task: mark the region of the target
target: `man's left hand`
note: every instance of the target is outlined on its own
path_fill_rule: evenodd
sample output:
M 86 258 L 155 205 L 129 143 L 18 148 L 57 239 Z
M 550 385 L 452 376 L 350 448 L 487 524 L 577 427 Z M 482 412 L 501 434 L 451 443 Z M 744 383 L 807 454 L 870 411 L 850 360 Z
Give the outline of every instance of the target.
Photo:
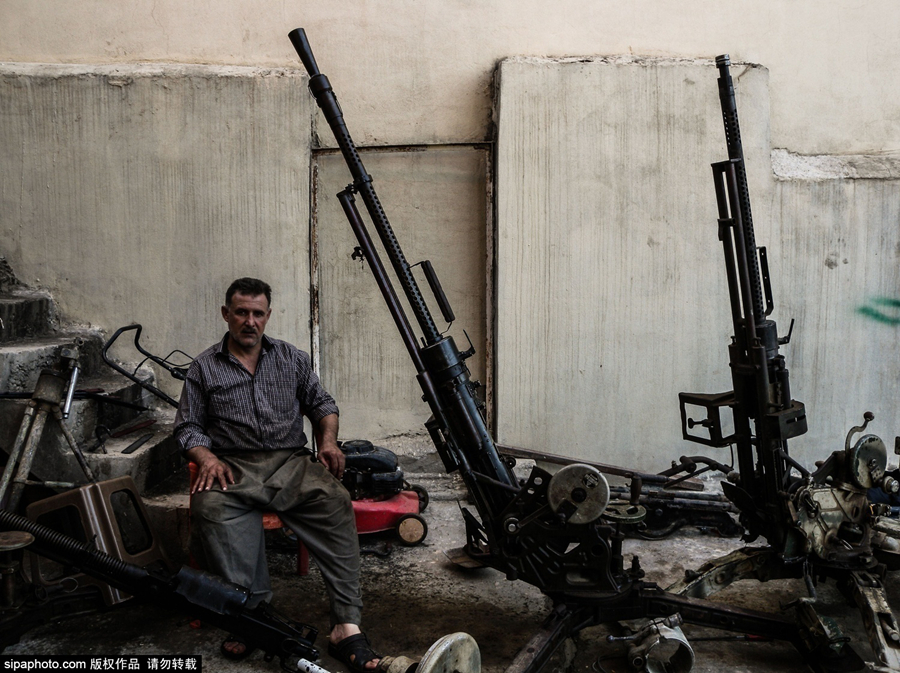
M 318 459 L 329 472 L 337 478 L 341 479 L 343 475 L 345 466 L 345 456 L 336 443 L 330 442 L 318 447 Z

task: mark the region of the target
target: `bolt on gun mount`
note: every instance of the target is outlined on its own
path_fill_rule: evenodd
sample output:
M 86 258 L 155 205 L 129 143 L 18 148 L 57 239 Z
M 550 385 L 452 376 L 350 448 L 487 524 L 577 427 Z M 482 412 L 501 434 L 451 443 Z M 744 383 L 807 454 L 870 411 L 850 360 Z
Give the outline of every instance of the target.
M 656 584 L 642 581 L 643 573 L 636 555 L 626 569 L 621 549 L 626 527 L 639 524 L 646 513 L 638 504 L 642 475 L 631 476 L 631 503 L 609 507 L 609 485 L 596 467 L 580 464 L 569 465 L 553 475 L 536 467 L 524 484 L 518 482 L 509 463 L 501 457 L 489 433 L 465 361 L 475 349 L 460 353 L 451 337 L 441 335 L 411 271 L 346 126 L 340 106 L 327 78 L 320 72 L 303 28 L 288 34 L 310 78 L 309 87 L 333 133 L 354 181 L 337 195 L 416 370 L 418 380 L 433 416 L 425 424 L 448 473 L 459 470 L 474 500 L 481 521 L 464 509 L 467 531 L 467 552 L 481 563 L 533 585 L 552 598 L 556 606 L 539 633 L 522 649 L 507 673 L 532 673 L 540 670 L 563 640 L 589 625 L 645 617 L 666 617 L 680 612 L 685 622 L 788 640 L 814 660 L 814 656 L 794 622 L 779 616 L 734 608 L 663 592 Z M 420 346 L 356 205 L 354 194 L 360 194 L 423 335 Z M 452 322 L 452 312 L 430 264 L 422 264 L 446 322 Z
M 859 606 L 880 670 L 900 671 L 900 629 L 886 601 L 882 580 L 886 568 L 900 568 L 900 556 L 896 539 L 900 527 L 880 517 L 879 506 L 870 506 L 866 489 L 877 488 L 896 494 L 900 484 L 885 473 L 887 454 L 883 441 L 874 435 L 865 435 L 851 445 L 853 434 L 861 433 L 874 416 L 867 411 L 864 425 L 850 429 L 843 451 L 836 451 L 812 473 L 789 455 L 787 441 L 808 431 L 804 404 L 792 399 L 784 356 L 777 351 L 791 339 L 778 336 L 775 322 L 768 318 L 774 307 L 765 249 L 756 247 L 748 187 L 729 56 L 717 56 L 719 94 L 729 159 L 712 165 L 718 209 L 719 238 L 723 245 L 734 333 L 728 352 L 734 390 L 723 394 L 679 394 L 684 439 L 713 447 L 736 446 L 738 467 L 722 485 L 724 494 L 739 508 L 746 542 L 765 537 L 768 547 L 742 550 L 707 564 L 670 589 L 686 596 L 705 597 L 738 579 L 805 578 L 811 597 L 800 599 L 800 619 L 832 633 L 833 649 L 839 650 L 842 637 L 835 623 L 826 625 L 813 609 L 816 580 L 834 576 L 843 592 Z M 725 437 L 721 412 L 726 407 L 733 411 L 733 433 Z M 707 417 L 699 421 L 689 417 L 688 407 L 702 407 Z M 845 657 L 855 657 L 847 646 Z

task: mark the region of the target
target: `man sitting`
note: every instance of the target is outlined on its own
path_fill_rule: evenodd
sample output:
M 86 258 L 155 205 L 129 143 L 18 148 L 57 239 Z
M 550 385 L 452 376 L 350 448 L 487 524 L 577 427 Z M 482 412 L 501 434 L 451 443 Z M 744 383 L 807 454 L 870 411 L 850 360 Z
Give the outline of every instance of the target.
M 331 626 L 328 653 L 358 673 L 376 668 L 379 658 L 360 629 L 362 603 L 359 582 L 359 545 L 350 495 L 339 481 L 344 471 L 344 457 L 337 444 L 338 408 L 313 371 L 309 355 L 286 342 L 268 338 L 264 332 L 271 313 L 271 288 L 264 281 L 245 277 L 232 282 L 220 311 L 229 328 L 223 339 L 200 354 L 188 370 L 176 418 L 175 436 L 187 458 L 199 467 L 192 491 L 192 523 L 191 552 L 203 568 L 251 590 L 253 604 L 272 598 L 261 512 L 272 511 L 301 539 L 316 560 L 330 597 Z M 230 634 L 222 644 L 222 655 L 237 660 L 247 657 L 253 649 L 238 636 Z M 316 442 L 318 463 L 311 458 L 303 428 L 303 416 L 310 418 Z

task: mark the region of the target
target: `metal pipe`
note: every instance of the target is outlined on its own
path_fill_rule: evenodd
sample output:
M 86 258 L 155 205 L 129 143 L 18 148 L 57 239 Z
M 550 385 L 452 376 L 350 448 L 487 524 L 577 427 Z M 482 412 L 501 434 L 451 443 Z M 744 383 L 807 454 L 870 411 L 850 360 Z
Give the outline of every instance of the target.
M 79 366 L 77 364 L 73 364 L 65 400 L 62 410 L 62 418 L 67 419 L 70 413 L 71 407 L 80 370 Z
M 20 456 L 24 443 L 30 432 L 36 410 L 35 403 L 31 402 L 26 407 L 20 427 L 7 461 L 0 483 L 0 503 L 5 496 Z

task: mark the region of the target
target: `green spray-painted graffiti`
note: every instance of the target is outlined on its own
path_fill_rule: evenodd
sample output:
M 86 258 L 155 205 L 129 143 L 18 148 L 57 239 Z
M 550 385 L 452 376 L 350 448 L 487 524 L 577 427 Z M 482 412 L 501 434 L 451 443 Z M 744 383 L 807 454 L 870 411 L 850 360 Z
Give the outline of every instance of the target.
M 867 304 L 857 308 L 857 312 L 867 317 L 883 324 L 894 325 L 900 325 L 900 299 L 884 297 L 876 297 L 870 299 Z

